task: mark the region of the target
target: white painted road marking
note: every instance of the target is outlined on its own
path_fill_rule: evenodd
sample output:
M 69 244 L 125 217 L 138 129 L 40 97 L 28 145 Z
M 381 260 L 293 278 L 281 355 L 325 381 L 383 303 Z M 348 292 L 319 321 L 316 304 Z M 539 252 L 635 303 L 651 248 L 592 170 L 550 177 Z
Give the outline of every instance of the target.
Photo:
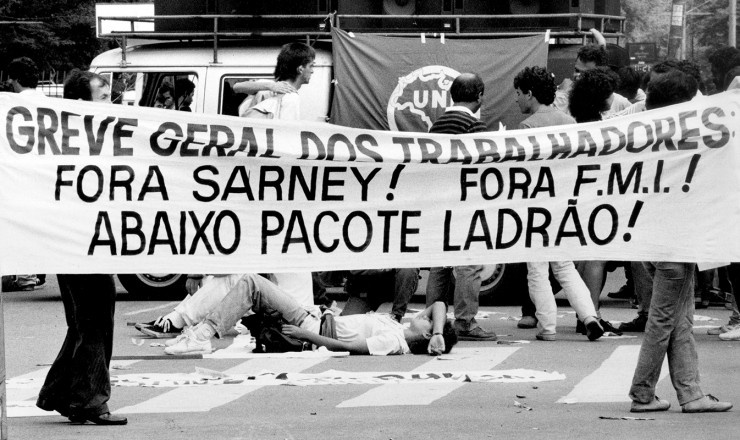
M 640 345 L 624 345 L 615 348 L 611 355 L 603 362 L 599 368 L 579 382 L 577 386 L 566 396 L 559 399 L 557 403 L 606 402 L 630 402 L 628 395 L 640 350 Z M 659 380 L 661 380 L 668 375 L 668 368 L 667 363 L 664 359 Z
M 231 402 L 247 394 L 263 388 L 259 385 L 230 385 L 223 387 L 187 387 L 174 389 L 139 404 L 116 410 L 116 414 L 151 413 L 171 413 L 204 412 Z M 294 358 L 292 359 L 256 359 L 250 360 L 230 369 L 222 372 L 226 374 L 257 374 L 265 370 L 275 370 L 276 362 L 280 363 L 280 372 L 299 372 L 312 367 L 328 359 L 322 358 L 306 359 Z
M 466 383 L 432 383 L 427 386 L 411 384 L 388 384 L 377 387 L 361 395 L 343 402 L 336 406 L 339 408 L 378 406 L 415 405 L 428 405 L 461 387 Z M 416 368 L 412 371 L 421 373 L 438 371 L 442 370 L 451 372 L 462 371 L 490 370 L 510 356 L 520 348 L 510 347 L 492 347 L 466 348 L 455 348 L 454 353 L 444 356 L 445 360 L 434 359 Z

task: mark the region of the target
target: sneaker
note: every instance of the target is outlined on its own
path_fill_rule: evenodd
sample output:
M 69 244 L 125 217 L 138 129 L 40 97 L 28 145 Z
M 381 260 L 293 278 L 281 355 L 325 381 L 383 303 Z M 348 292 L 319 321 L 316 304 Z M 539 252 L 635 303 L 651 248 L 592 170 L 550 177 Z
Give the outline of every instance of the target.
M 135 329 L 136 329 L 140 331 L 145 327 L 151 327 L 155 325 L 157 321 L 158 320 L 154 320 L 149 322 L 143 323 L 135 323 L 134 325 Z
M 589 340 L 592 341 L 599 339 L 604 333 L 604 329 L 600 323 L 600 321 L 603 322 L 603 320 L 597 320 L 593 319 L 587 324 L 585 324 L 586 334 Z
M 181 333 L 183 329 L 181 328 L 174 327 L 169 320 L 165 320 L 162 324 L 157 324 L 150 326 L 141 328 L 140 331 L 145 334 L 154 338 L 161 339 L 168 339 L 176 337 L 177 335 Z
M 576 328 L 576 332 L 580 334 L 585 335 L 587 334 L 586 326 L 584 325 L 582 321 L 578 320 L 577 319 Z
M 536 328 L 538 321 L 536 317 L 532 316 L 522 316 L 522 318 L 518 321 L 517 326 L 518 328 L 527 329 Z
M 555 341 L 557 340 L 556 333 L 549 333 L 541 332 L 536 335 L 536 339 L 542 341 Z
M 720 334 L 719 337 L 721 340 L 728 341 L 740 341 L 740 326 L 736 328 L 725 333 Z
M 646 325 L 647 321 L 647 317 L 638 315 L 636 318 L 631 321 L 622 323 L 619 325 L 618 330 L 622 332 L 644 332 Z
M 682 412 L 687 413 L 719 412 L 727 411 L 734 406 L 728 402 L 721 402 L 714 396 L 708 394 L 700 399 L 682 405 Z
M 458 340 L 465 341 L 495 341 L 498 339 L 496 334 L 492 331 L 488 331 L 480 327 L 476 327 L 467 331 L 457 331 Z
M 209 354 L 213 351 L 210 339 L 206 340 L 199 340 L 194 334 L 190 333 L 182 338 L 175 344 L 164 349 L 164 352 L 169 355 L 201 354 Z
M 170 347 L 175 345 L 185 338 L 187 338 L 189 335 L 188 329 L 185 329 L 181 334 L 176 337 L 175 338 L 166 340 L 164 343 L 166 347 Z
M 634 295 L 634 291 L 625 284 L 617 291 L 608 293 L 607 297 L 614 299 L 625 299 L 623 300 L 631 299 Z
M 736 329 L 740 329 L 740 324 L 727 324 L 722 326 L 708 329 L 707 332 L 708 335 L 718 335 L 729 332 Z
M 666 411 L 671 407 L 670 403 L 666 400 L 662 400 L 655 396 L 654 400 L 648 403 L 642 403 L 633 401 L 631 405 L 630 412 L 636 413 L 651 412 L 662 411 Z

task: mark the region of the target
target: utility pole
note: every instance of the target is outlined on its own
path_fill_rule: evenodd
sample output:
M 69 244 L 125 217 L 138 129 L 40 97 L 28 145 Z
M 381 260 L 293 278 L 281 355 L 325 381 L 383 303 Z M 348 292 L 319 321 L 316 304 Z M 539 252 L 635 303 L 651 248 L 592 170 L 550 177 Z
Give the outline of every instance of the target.
M 669 35 L 667 58 L 670 59 L 678 59 L 682 44 L 683 39 L 684 21 L 686 0 L 672 0 L 671 23 Z
M 729 46 L 736 47 L 736 28 L 737 22 L 736 24 L 737 16 L 736 18 L 737 10 L 737 0 L 729 0 L 729 27 L 728 31 L 729 39 Z

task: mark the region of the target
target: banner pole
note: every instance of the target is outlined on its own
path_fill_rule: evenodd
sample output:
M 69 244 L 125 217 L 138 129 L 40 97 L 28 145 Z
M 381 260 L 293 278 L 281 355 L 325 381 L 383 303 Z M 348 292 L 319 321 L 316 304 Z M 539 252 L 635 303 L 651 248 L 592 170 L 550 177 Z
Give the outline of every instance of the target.
M 5 350 L 4 317 L 3 296 L 0 288 L 0 440 L 8 440 L 7 411 L 7 401 L 6 378 L 6 361 Z

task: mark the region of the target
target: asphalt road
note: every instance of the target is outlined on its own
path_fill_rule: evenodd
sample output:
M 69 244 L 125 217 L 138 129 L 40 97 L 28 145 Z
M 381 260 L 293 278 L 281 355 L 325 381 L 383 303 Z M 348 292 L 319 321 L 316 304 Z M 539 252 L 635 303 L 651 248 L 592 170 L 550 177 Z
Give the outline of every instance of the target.
M 112 411 L 128 415 L 129 425 L 121 427 L 75 426 L 60 416 L 35 410 L 33 404 L 45 372 L 60 347 L 66 327 L 55 278 L 51 276 L 47 285 L 33 292 L 3 293 L 5 329 L 9 439 L 318 439 L 574 439 L 672 438 L 677 439 L 735 439 L 740 431 L 738 409 L 726 414 L 682 414 L 668 376 L 660 381 L 657 394 L 673 403 L 670 412 L 642 415 L 629 413 L 628 388 L 642 335 L 591 342 L 574 331 L 575 319 L 569 306 L 561 304 L 557 342 L 535 341 L 535 330 L 516 329 L 517 307 L 481 307 L 480 323 L 496 331 L 504 342 L 460 342 L 449 356 L 439 358 L 417 355 L 378 357 L 247 358 L 242 349 L 231 359 L 157 359 L 163 353 L 156 340 L 146 339 L 126 322 L 150 320 L 175 305 L 169 301 L 132 301 L 122 288 L 117 307 L 114 353 L 111 374 L 119 384 L 130 383 L 136 386 L 114 386 L 110 404 Z M 696 312 L 695 330 L 704 391 L 740 405 L 740 342 L 724 342 L 706 334 L 706 327 L 725 324 L 730 312 L 719 306 Z M 198 368 L 200 374 L 218 372 L 239 383 L 187 386 L 169 381 L 193 376 Z M 627 302 L 604 298 L 602 316 L 613 321 L 629 321 L 635 314 Z M 604 292 L 616 289 L 621 282 L 618 275 L 612 275 Z M 216 347 L 226 351 L 235 339 L 218 340 Z M 651 420 L 625 420 L 620 418 L 636 416 Z M 282 381 L 273 375 L 288 372 Z M 550 380 L 535 383 L 533 376 Z

